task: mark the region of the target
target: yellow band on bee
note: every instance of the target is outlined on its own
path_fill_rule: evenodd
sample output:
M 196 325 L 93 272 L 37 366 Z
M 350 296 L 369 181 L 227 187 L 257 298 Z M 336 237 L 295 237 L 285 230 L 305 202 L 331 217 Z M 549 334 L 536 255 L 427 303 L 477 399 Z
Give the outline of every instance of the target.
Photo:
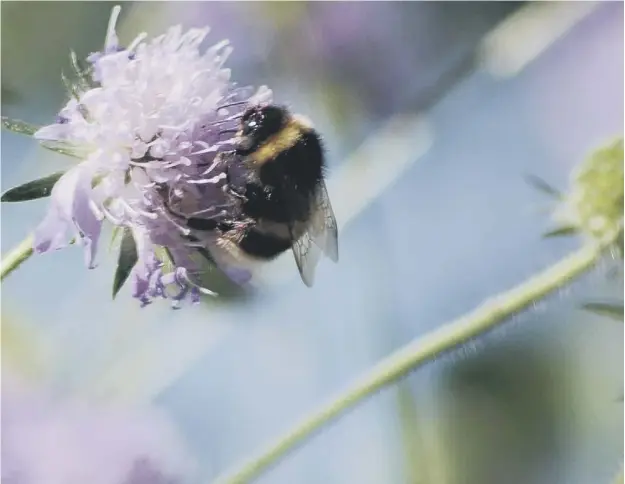
M 299 140 L 302 134 L 311 128 L 295 117 L 291 117 L 285 126 L 276 134 L 272 136 L 255 151 L 250 156 L 255 165 L 261 165 L 274 158 L 282 152 L 294 146 Z

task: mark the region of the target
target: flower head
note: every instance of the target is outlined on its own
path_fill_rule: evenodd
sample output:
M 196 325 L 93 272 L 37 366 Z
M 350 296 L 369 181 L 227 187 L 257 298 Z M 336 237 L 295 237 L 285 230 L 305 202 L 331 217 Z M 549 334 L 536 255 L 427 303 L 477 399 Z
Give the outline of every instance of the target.
M 214 263 L 215 231 L 210 229 L 221 221 L 234 219 L 235 204 L 225 194 L 227 157 L 220 155 L 233 149 L 238 120 L 248 104 L 271 101 L 271 91 L 263 86 L 255 92 L 249 87 L 238 87 L 230 81 L 230 71 L 223 67 L 232 50 L 225 40 L 201 52 L 200 47 L 209 29 L 193 29 L 183 32 L 180 26 L 170 28 L 167 33 L 151 40 L 143 33 L 126 47 L 120 46 L 114 27 L 121 8 L 114 7 L 103 50 L 90 55 L 85 66 L 73 57 L 76 80 L 68 86 L 73 97 L 61 110 L 55 123 L 39 130 L 34 135 L 41 143 L 68 146 L 83 160 L 62 176 L 52 189 L 50 206 L 46 216 L 35 232 L 34 248 L 39 253 L 67 246 L 72 236 L 84 247 L 87 265 L 93 268 L 103 221 L 122 227 L 131 255 L 123 258 L 133 269 L 122 268 L 122 276 L 130 274 L 134 287 L 133 294 L 145 305 L 155 297 L 172 297 L 175 303 L 188 298 L 197 302 L 201 290 L 197 276 L 201 269 L 199 259 L 207 259 Z M 192 230 L 187 223 L 189 218 L 205 220 L 205 230 Z M 235 274 L 237 269 L 221 265 L 227 274 Z
M 59 398 L 46 388 L 27 383 L 16 375 L 3 369 L 2 396 L 2 460 L 1 479 L 3 483 L 21 484 L 176 484 L 192 481 L 196 476 L 197 466 L 172 424 L 165 416 L 151 408 L 132 409 L 109 405 L 104 406 L 81 400 Z
M 615 242 L 622 247 L 623 219 L 623 195 L 624 173 L 623 139 L 620 138 L 592 153 L 572 174 L 571 188 L 558 212 L 556 212 L 556 217 L 587 237 L 602 243 L 609 242 Z

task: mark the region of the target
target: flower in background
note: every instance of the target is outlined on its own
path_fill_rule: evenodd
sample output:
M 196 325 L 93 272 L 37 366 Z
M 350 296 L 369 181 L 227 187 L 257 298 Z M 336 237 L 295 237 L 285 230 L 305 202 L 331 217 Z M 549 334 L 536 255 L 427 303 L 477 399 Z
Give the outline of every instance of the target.
M 579 234 L 593 241 L 610 245 L 617 250 L 621 259 L 623 255 L 623 230 L 624 226 L 623 211 L 624 157 L 623 138 L 621 137 L 601 147 L 589 155 L 572 173 L 570 187 L 565 195 L 538 177 L 530 175 L 527 179 L 534 187 L 553 198 L 558 202 L 553 215 L 559 226 L 545 235 L 546 237 L 563 236 Z
M 587 236 L 600 242 L 606 242 L 619 239 L 622 246 L 623 220 L 623 208 L 624 198 L 623 194 L 624 176 L 624 151 L 623 138 L 619 138 L 611 143 L 598 149 L 581 164 L 573 173 L 571 190 L 566 200 L 566 209 L 562 216 L 573 226 Z
M 75 241 L 84 247 L 87 266 L 94 268 L 103 221 L 107 220 L 119 229 L 114 232 L 121 240 L 120 255 L 113 290 L 114 296 L 128 278 L 133 282 L 133 294 L 144 306 L 157 297 L 171 297 L 175 308 L 185 298 L 197 303 L 200 293 L 213 293 L 201 285 L 201 276 L 207 264 L 218 264 L 233 280 L 245 282 L 250 276 L 223 264 L 215 255 L 215 230 L 192 230 L 187 224 L 189 217 L 205 219 L 205 226 L 216 228 L 221 221 L 235 219 L 235 204 L 223 193 L 227 187 L 225 160 L 217 154 L 232 150 L 239 118 L 248 104 L 271 101 L 272 92 L 264 86 L 257 91 L 230 82 L 230 71 L 223 67 L 232 49 L 225 40 L 203 51 L 199 49 L 208 32 L 208 28 L 183 31 L 180 26 L 170 28 L 167 33 L 151 40 L 143 33 L 125 47 L 119 44 L 115 29 L 120 10 L 118 6 L 112 10 L 103 51 L 91 54 L 84 64 L 71 54 L 75 80 L 64 79 L 72 97 L 60 112 L 55 123 L 37 130 L 34 135 L 43 145 L 78 157 L 82 160 L 70 170 L 13 189 L 3 196 L 3 201 L 30 199 L 50 195 L 51 201 L 47 214 L 34 233 L 34 248 L 37 254 L 59 249 Z M 36 191 L 35 196 L 23 197 L 25 186 Z
M 623 137 L 618 139 L 596 150 L 581 163 L 572 173 L 570 189 L 565 195 L 539 178 L 533 176 L 528 179 L 536 188 L 553 197 L 559 202 L 554 212 L 554 218 L 559 226 L 545 235 L 549 237 L 579 234 L 593 241 L 612 245 L 618 252 L 621 258 L 623 254 L 623 201 L 624 165 Z
M 57 399 L 38 388 L 30 387 L 14 375 L 3 370 L 2 393 L 2 459 L 1 478 L 4 484 L 175 484 L 192 481 L 196 474 L 196 464 L 189 456 L 172 426 L 164 417 L 149 409 L 134 410 L 92 405 L 84 402 Z
M 554 237 L 580 235 L 592 243 L 605 244 L 611 249 L 612 258 L 620 262 L 608 272 L 608 276 L 619 275 L 622 282 L 622 266 L 624 251 L 624 144 L 623 138 L 620 137 L 592 152 L 572 173 L 569 191 L 565 194 L 560 192 L 543 180 L 534 176 L 528 177 L 528 181 L 541 191 L 556 199 L 558 203 L 554 211 L 553 218 L 558 222 L 558 227 L 546 233 L 544 237 Z M 583 309 L 623 322 L 623 301 L 615 302 L 604 302 L 598 301 L 583 304 Z

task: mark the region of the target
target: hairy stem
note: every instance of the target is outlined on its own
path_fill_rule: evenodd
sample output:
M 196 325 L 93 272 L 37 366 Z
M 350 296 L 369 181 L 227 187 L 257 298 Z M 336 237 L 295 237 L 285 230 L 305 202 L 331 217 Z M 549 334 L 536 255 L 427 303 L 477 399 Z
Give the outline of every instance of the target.
M 220 484 L 233 484 L 246 483 L 257 477 L 345 412 L 383 388 L 395 382 L 409 372 L 491 329 L 514 314 L 562 287 L 581 274 L 590 269 L 603 253 L 603 246 L 587 245 L 513 289 L 488 300 L 471 312 L 434 330 L 423 337 L 415 340 L 380 362 L 336 397 L 302 420 L 256 455 L 216 480 Z
M 33 240 L 32 236 L 28 236 L 17 246 L 9 252 L 6 256 L 2 257 L 0 264 L 0 281 L 2 280 L 21 265 L 26 260 L 33 254 L 33 250 L 32 246 Z

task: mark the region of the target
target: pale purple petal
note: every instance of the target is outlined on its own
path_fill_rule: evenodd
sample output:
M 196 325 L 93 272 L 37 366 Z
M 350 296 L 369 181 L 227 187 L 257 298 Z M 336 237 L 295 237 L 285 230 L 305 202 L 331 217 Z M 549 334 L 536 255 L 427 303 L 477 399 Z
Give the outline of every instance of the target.
M 67 244 L 67 230 L 70 229 L 78 238 L 78 242 L 84 246 L 86 263 L 89 268 L 93 268 L 101 226 L 101 222 L 95 215 L 90 206 L 91 181 L 93 176 L 93 169 L 84 163 L 68 171 L 61 177 L 52 190 L 49 210 L 44 220 L 35 231 L 34 240 L 34 249 L 39 253 L 60 248 Z
M 33 235 L 33 247 L 36 253 L 42 253 L 63 248 L 70 244 L 70 237 L 66 234 L 71 224 L 58 213 L 58 207 L 52 204 L 49 208 L 43 220 L 36 228 Z
M 41 253 L 60 248 L 66 246 L 70 242 L 66 231 L 71 230 L 73 225 L 72 220 L 72 210 L 75 191 L 82 173 L 79 167 L 70 170 L 61 177 L 52 190 L 50 205 L 43 221 L 35 230 L 34 235 L 34 248 L 36 252 Z
M 85 176 L 77 187 L 73 205 L 73 220 L 79 231 L 80 239 L 85 250 L 85 261 L 89 268 L 93 268 L 98 245 L 102 222 L 96 216 L 90 206 L 91 178 Z
M 33 136 L 40 141 L 62 141 L 68 139 L 73 131 L 72 127 L 66 123 L 59 123 L 61 124 L 56 124 L 45 126 L 36 131 Z
M 15 484 L 168 484 L 192 482 L 197 476 L 197 465 L 189 455 L 176 430 L 165 416 L 151 408 L 128 408 L 117 406 L 105 406 L 87 401 L 59 398 L 44 388 L 27 384 L 3 368 L 2 377 L 2 456 L 1 476 L 3 483 Z

